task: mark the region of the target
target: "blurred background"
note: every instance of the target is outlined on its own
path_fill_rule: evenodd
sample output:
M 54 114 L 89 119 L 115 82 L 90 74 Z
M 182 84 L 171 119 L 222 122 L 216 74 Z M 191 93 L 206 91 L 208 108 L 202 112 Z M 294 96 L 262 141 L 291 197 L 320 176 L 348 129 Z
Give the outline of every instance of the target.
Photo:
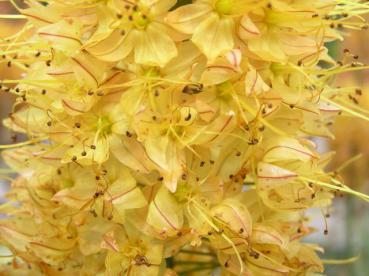
M 333 276 L 365 276 L 369 274 L 369 204 L 350 196 L 345 196 L 335 200 L 328 222 L 329 235 L 324 236 L 324 222 L 320 210 L 312 210 L 310 214 L 312 219 L 312 224 L 317 228 L 317 232 L 309 237 L 307 241 L 321 244 L 325 251 L 323 258 L 328 260 L 337 259 L 346 259 L 361 255 L 357 261 L 349 264 L 336 265 L 326 264 L 326 275 Z M 362 153 L 362 157 L 344 170 L 342 174 L 347 184 L 351 187 L 362 192 L 369 194 L 369 123 L 359 119 L 341 116 L 338 120 L 334 132 L 337 138 L 332 141 L 322 139 L 318 141 L 321 151 L 331 150 L 336 151 L 336 157 L 330 166 L 336 168 L 355 155 Z M 369 36 L 369 31 L 354 31 L 347 35 L 345 43 L 334 43 L 329 46 L 331 55 L 339 60 L 343 54 L 343 49 L 349 49 L 352 54 L 359 55 L 359 60 L 369 65 L 369 52 L 368 48 Z M 360 105 L 369 110 L 369 71 L 361 71 L 354 74 L 342 74 L 337 85 L 361 86 L 363 90 Z M 0 36 L 1 40 L 14 33 L 22 27 L 23 20 L 8 20 L 0 19 Z M 5 118 L 10 111 L 14 100 L 12 96 L 0 91 L 0 118 Z M 6 62 L 0 61 L 0 71 L 1 79 L 8 78 L 17 78 L 20 73 L 14 68 L 8 68 Z M 0 144 L 8 144 L 12 142 L 12 134 L 0 124 Z M 16 10 L 6 1 L 0 0 L 0 14 L 15 14 Z M 0 202 L 4 202 L 4 195 L 8 188 L 9 184 L 6 180 L 0 179 Z M 0 158 L 0 170 L 6 167 Z

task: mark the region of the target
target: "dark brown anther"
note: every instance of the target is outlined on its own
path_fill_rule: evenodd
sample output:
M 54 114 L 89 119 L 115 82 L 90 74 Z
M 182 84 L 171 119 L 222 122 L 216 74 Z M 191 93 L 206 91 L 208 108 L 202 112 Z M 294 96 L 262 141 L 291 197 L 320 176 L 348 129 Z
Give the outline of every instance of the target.
M 189 114 L 185 117 L 185 121 L 189 121 L 190 120 L 192 116 L 191 113 L 187 113 Z
M 71 160 L 74 162 L 78 159 L 77 158 L 76 156 L 72 156 Z
M 123 15 L 121 13 L 117 13 L 116 16 L 118 19 L 122 19 Z
M 78 122 L 77 122 L 73 125 L 77 128 L 80 128 L 81 126 L 82 125 Z
M 328 235 L 328 230 L 326 228 L 324 231 L 324 235 Z
M 51 60 L 47 60 L 46 63 L 46 64 L 49 68 L 51 65 Z
M 44 95 L 48 92 L 44 89 L 41 91 L 42 95 Z
M 102 91 L 98 91 L 97 94 L 97 96 L 101 96 L 99 97 L 104 96 L 104 92 Z
M 10 67 L 11 67 L 12 63 L 11 61 L 8 61 L 7 66 Z
M 126 34 L 125 30 L 121 30 L 120 34 L 122 35 L 120 36 L 124 36 Z
M 201 161 L 200 163 L 200 167 L 203 167 L 205 165 L 205 161 Z
M 35 57 L 39 57 L 41 54 L 41 52 L 39 50 L 35 55 Z
M 91 145 L 90 148 L 94 150 L 96 149 L 96 146 L 95 145 Z
M 50 122 L 49 120 L 47 123 L 47 127 L 48 125 L 50 127 L 52 124 L 51 120 Z
M 81 156 L 86 156 L 87 154 L 86 150 L 85 152 L 84 150 L 82 153 L 81 151 Z
M 256 259 L 258 259 L 260 255 L 260 254 L 252 250 L 251 250 L 249 254 L 250 256 Z
M 186 85 L 182 90 L 183 93 L 186 94 L 190 95 L 197 94 L 203 91 L 203 84 L 189 84 L 191 85 Z
M 134 135 L 128 131 L 126 131 L 126 136 L 130 138 Z
M 158 178 L 158 181 L 163 181 L 164 178 L 162 176 Z

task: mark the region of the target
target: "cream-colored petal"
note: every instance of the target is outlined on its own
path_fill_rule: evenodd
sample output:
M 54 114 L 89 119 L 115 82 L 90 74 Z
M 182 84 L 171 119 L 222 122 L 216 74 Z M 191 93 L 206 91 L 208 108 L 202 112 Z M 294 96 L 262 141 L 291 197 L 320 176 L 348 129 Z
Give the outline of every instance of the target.
M 140 0 L 141 3 L 150 10 L 150 13 L 154 15 L 161 15 L 165 13 L 171 9 L 176 3 L 178 1 L 174 0 Z
M 243 16 L 240 22 L 238 32 L 240 38 L 244 40 L 245 40 L 258 37 L 259 35 L 260 37 L 260 31 L 250 18 L 250 17 L 246 15 L 244 16 Z
M 233 49 L 234 43 L 233 34 L 234 36 L 234 23 L 233 19 L 229 18 L 220 18 L 218 14 L 212 12 L 196 29 L 193 35 L 192 40 L 207 57 L 211 63 L 220 55 L 224 53 Z
M 166 18 L 166 22 L 171 26 L 176 29 L 184 33 L 188 34 L 192 34 L 197 26 L 208 16 L 212 9 L 211 5 L 207 4 L 200 4 L 191 4 L 183 6 L 179 8 L 168 14 Z
M 166 32 L 165 28 L 161 24 L 157 23 L 150 23 L 145 31 L 141 30 L 135 30 L 135 38 L 134 42 L 135 48 L 135 61 L 140 64 L 163 67 L 173 58 L 177 55 L 177 49 L 175 44 Z
M 109 36 L 105 39 L 85 49 L 90 53 L 90 54 L 101 60 L 110 62 L 114 62 L 119 61 L 127 56 L 131 51 L 133 47 L 131 32 L 125 33 L 121 30 L 117 29 Z
M 275 34 L 271 31 L 269 31 L 269 32 L 262 36 L 258 38 L 254 39 L 248 41 L 248 47 L 250 51 L 266 61 L 280 62 L 284 62 L 286 59 L 286 55 L 282 50 L 282 46 L 280 41 L 276 34 Z

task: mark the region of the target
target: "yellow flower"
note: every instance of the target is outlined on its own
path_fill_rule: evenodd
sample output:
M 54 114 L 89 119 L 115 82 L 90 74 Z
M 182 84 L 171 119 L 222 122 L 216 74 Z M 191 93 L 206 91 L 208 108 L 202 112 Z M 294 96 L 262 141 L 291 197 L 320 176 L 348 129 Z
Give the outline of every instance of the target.
M 168 14 L 166 20 L 172 27 L 186 34 L 192 34 L 191 39 L 207 57 L 211 63 L 221 54 L 233 49 L 235 45 L 235 28 L 239 17 L 248 12 L 264 5 L 266 1 L 242 0 L 201 0 L 194 3 L 180 7 Z
M 117 62 L 126 57 L 134 50 L 134 59 L 136 63 L 147 65 L 162 66 L 166 64 L 177 55 L 176 45 L 171 37 L 171 31 L 167 26 L 163 24 L 162 19 L 168 11 L 176 2 L 172 0 L 158 1 L 137 1 L 131 2 L 114 0 L 108 2 L 108 8 L 102 5 L 97 13 L 99 22 L 97 30 L 83 47 L 96 57 L 105 61 Z

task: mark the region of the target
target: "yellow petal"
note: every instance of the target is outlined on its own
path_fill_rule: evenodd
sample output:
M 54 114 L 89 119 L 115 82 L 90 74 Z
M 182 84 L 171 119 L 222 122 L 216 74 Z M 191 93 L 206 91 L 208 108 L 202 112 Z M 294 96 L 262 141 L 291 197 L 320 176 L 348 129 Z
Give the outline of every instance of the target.
M 177 202 L 173 194 L 164 186 L 162 186 L 155 197 L 155 198 L 150 204 L 147 219 L 147 223 L 154 227 L 157 231 L 165 233 L 172 236 L 176 234 L 181 227 L 183 223 L 183 218 L 180 206 Z
M 198 3 L 194 4 L 191 4 L 180 7 L 168 14 L 166 18 L 166 22 L 171 26 L 176 29 L 184 33 L 188 34 L 192 34 L 197 26 L 208 16 L 212 9 L 211 5 L 202 3 Z
M 241 19 L 238 31 L 240 38 L 245 40 L 255 38 L 259 36 L 260 36 L 260 32 L 256 25 L 253 23 L 249 16 L 245 15 Z
M 111 33 L 108 37 L 102 40 L 98 43 L 93 44 L 91 47 L 87 47 L 86 49 L 90 54 L 99 59 L 109 62 L 115 62 L 119 61 L 123 59 L 131 52 L 133 48 L 132 38 L 132 34 L 133 33 L 117 29 Z
M 250 67 L 245 79 L 245 91 L 247 95 L 250 95 L 255 93 L 257 95 L 263 92 L 267 92 L 270 88 L 264 81 L 260 75 L 254 68 Z
M 233 49 L 234 45 L 234 41 L 233 37 L 234 31 L 234 23 L 233 19 L 229 18 L 220 18 L 218 14 L 212 12 L 195 30 L 192 40 L 199 48 L 208 58 L 210 62 L 213 62 L 219 55 L 224 53 Z
M 80 27 L 78 22 L 74 21 L 71 23 L 65 20 L 63 20 L 53 24 L 51 24 L 39 29 L 37 33 L 41 37 L 51 42 L 54 48 L 64 51 L 70 54 L 79 49 L 83 45 L 80 39 L 80 35 L 79 31 Z
M 248 41 L 248 47 L 250 51 L 266 61 L 285 62 L 286 58 L 286 54 L 282 51 L 281 43 L 277 35 L 272 32 L 273 31 L 269 31 L 260 37 Z
M 212 208 L 211 212 L 213 216 L 221 220 L 226 223 L 228 227 L 236 233 L 243 237 L 250 237 L 252 232 L 252 220 L 249 212 L 246 206 L 234 199 L 227 199 L 219 204 Z
M 128 209 L 141 208 L 147 204 L 146 200 L 143 194 L 140 189 L 136 187 L 136 183 L 135 179 L 131 176 L 127 170 L 124 170 L 116 181 L 113 182 L 109 188 L 109 194 L 107 197 L 107 199 L 111 200 L 115 208 L 117 208 L 119 213 L 123 213 L 121 212 Z
M 177 55 L 177 49 L 175 44 L 166 32 L 165 28 L 161 24 L 157 23 L 152 23 L 147 26 L 146 30 L 134 30 L 135 39 L 134 37 L 135 53 L 135 61 L 140 64 L 163 67 L 173 58 Z
M 98 60 L 87 53 L 83 52 L 71 58 L 72 62 L 72 68 L 78 81 L 82 87 L 93 88 L 97 88 L 102 81 L 106 76 L 106 64 Z
M 150 13 L 154 15 L 161 15 L 165 13 L 171 9 L 176 3 L 178 1 L 174 0 L 140 0 L 140 3 L 146 7 L 150 9 Z

